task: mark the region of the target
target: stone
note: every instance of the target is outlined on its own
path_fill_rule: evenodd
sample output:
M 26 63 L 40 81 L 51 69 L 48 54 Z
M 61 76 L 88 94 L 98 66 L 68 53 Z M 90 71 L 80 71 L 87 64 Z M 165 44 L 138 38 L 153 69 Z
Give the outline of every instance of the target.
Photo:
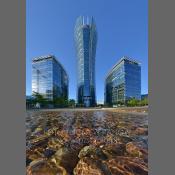
M 127 153 L 130 153 L 128 154 L 134 157 L 141 157 L 147 159 L 148 153 L 146 149 L 144 149 L 141 142 L 140 143 L 138 142 L 130 142 L 126 144 L 126 149 Z
M 147 164 L 142 160 L 144 159 L 129 157 L 118 156 L 114 159 L 110 159 L 109 161 L 105 162 L 109 169 L 112 175 L 148 175 L 148 171 Z
M 91 158 L 85 157 L 81 159 L 80 160 L 74 170 L 74 175 L 148 175 L 148 171 L 147 164 L 142 160 L 144 159 L 130 157 L 118 156 L 117 157 L 112 159 L 106 160 L 95 159 Z
M 48 147 L 54 149 L 52 150 L 57 150 L 61 148 L 63 145 L 63 141 L 60 139 L 56 137 L 51 137 L 48 142 Z
M 55 151 L 49 148 L 48 148 L 44 151 L 44 155 L 46 158 L 50 158 L 53 154 L 54 156 Z
M 27 152 L 27 158 L 33 161 L 33 160 L 37 160 L 43 158 L 44 158 L 43 151 L 43 149 L 42 148 L 38 148 L 33 150 L 32 150 L 29 152 Z
M 135 130 L 135 134 L 138 135 L 147 135 L 148 133 L 148 128 L 139 127 Z
M 27 157 L 26 160 L 26 166 L 27 166 L 33 161 L 31 159 Z
M 80 159 L 84 157 L 88 157 L 93 154 L 95 154 L 95 147 L 91 145 L 90 146 L 86 146 L 82 148 L 78 155 L 78 156 Z
M 89 146 L 87 146 L 83 147 L 79 153 L 78 157 L 81 159 L 81 158 L 86 157 L 90 157 L 104 160 L 108 158 L 107 157 L 105 153 L 104 153 L 100 147 L 99 148 L 91 145 Z
M 74 175 L 111 175 L 110 171 L 109 170 L 106 166 L 106 165 L 102 163 L 103 162 L 99 160 L 95 160 L 91 158 L 85 157 L 81 159 L 78 163 L 74 170 Z
M 29 166 L 27 168 L 27 175 L 58 175 L 56 174 L 63 175 L 68 175 L 68 174 L 64 168 L 60 166 L 58 166 L 53 162 L 48 162 L 45 160 L 36 160 L 32 162 L 31 162 Z
M 117 156 L 123 156 L 125 152 L 125 144 L 119 143 L 115 144 L 112 144 L 103 146 L 102 151 L 103 149 L 103 153 L 105 153 L 105 155 L 109 158 Z
M 124 136 L 120 136 L 122 137 L 119 137 L 120 142 L 126 144 L 127 144 L 127 143 L 132 141 L 132 138 Z
M 67 132 L 63 130 L 61 131 L 57 131 L 57 136 L 62 138 L 65 142 L 70 140 L 70 136 L 69 136 L 68 132 Z
M 71 174 L 76 165 L 78 161 L 78 157 L 79 149 L 75 150 L 77 149 L 66 148 L 68 147 L 63 147 L 59 149 L 52 157 L 56 160 L 56 164 L 65 168 L 67 172 L 69 172 Z

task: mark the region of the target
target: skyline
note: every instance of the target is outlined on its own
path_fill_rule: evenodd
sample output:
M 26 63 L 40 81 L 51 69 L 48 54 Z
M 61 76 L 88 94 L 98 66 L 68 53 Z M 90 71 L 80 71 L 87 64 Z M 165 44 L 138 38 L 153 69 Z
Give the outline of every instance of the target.
M 77 76 L 76 75 L 76 56 L 73 36 L 76 19 L 79 15 L 88 16 L 92 16 L 95 18 L 99 41 L 97 45 L 96 56 L 96 89 L 97 102 L 104 102 L 104 83 L 105 77 L 110 70 L 118 61 L 123 56 L 127 56 L 140 62 L 141 62 L 142 72 L 142 85 L 141 83 L 142 94 L 148 93 L 148 33 L 147 28 L 148 24 L 147 5 L 147 1 L 142 1 L 136 0 L 132 3 L 127 0 L 122 1 L 114 1 L 99 3 L 96 1 L 85 1 L 75 0 L 74 3 L 66 0 L 55 1 L 51 2 L 38 0 L 38 1 L 31 0 L 26 3 L 27 7 L 26 40 L 26 95 L 31 95 L 31 59 L 34 57 L 51 54 L 55 55 L 59 61 L 65 68 L 69 76 L 69 98 L 73 98 L 76 99 Z M 69 4 L 69 13 L 67 13 L 67 7 Z M 125 8 L 125 11 L 121 10 Z M 51 9 L 53 10 L 46 10 Z

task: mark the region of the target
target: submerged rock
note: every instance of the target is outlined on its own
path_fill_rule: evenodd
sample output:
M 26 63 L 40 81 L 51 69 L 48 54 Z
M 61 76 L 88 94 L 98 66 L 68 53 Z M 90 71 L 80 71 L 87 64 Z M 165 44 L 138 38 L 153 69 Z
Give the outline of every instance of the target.
M 98 159 L 105 160 L 107 159 L 107 155 L 103 152 L 101 148 L 90 145 L 91 146 L 86 146 L 82 149 L 81 150 L 79 153 L 78 157 L 81 159 L 81 158 L 86 157 L 96 158 Z
M 27 166 L 33 161 L 31 159 L 27 157 L 26 160 L 26 166 Z
M 91 155 L 95 154 L 95 152 L 96 148 L 94 146 L 90 145 L 91 146 L 86 146 L 82 149 L 81 150 L 78 155 L 78 156 L 80 159 L 84 157 L 89 157 Z
M 118 143 L 118 144 L 105 145 L 103 148 L 103 154 L 104 152 L 106 156 L 107 154 L 108 159 L 109 158 L 117 156 L 123 156 L 125 152 L 125 144 Z
M 114 159 L 112 159 L 106 162 L 107 165 L 110 170 L 112 175 L 118 175 L 116 174 L 123 175 L 148 175 L 148 170 L 147 165 L 142 159 L 138 158 L 128 157 L 119 156 Z
M 46 158 L 50 158 L 53 154 L 54 156 L 55 151 L 49 148 L 48 148 L 44 151 L 44 155 Z
M 129 157 L 117 156 L 117 157 L 112 159 L 106 160 L 101 161 L 103 160 L 89 158 L 85 157 L 80 160 L 74 170 L 74 175 L 147 175 L 148 173 L 148 171 L 147 164 L 144 163 L 142 159 Z
M 110 172 L 110 171 L 106 165 L 99 160 L 86 157 L 85 157 L 81 159 L 78 163 L 75 169 L 74 170 L 74 175 L 113 175 Z
M 48 143 L 48 147 L 52 148 L 53 150 L 57 150 L 61 148 L 63 145 L 63 141 L 60 139 L 56 137 L 53 137 L 49 139 Z
M 130 156 L 137 157 L 141 157 L 145 159 L 146 161 L 147 159 L 148 153 L 146 149 L 144 149 L 141 142 L 130 142 L 126 144 L 126 148 L 127 154 L 128 152 Z
M 27 168 L 27 175 L 55 175 L 59 174 L 60 175 L 68 175 L 68 174 L 64 168 L 55 164 L 54 162 L 48 162 L 45 160 L 36 160 L 32 162 L 31 162 L 29 166 Z
M 139 127 L 135 130 L 135 134 L 138 135 L 147 135 L 148 133 L 148 128 Z
M 147 115 L 145 114 L 139 115 L 139 113 L 135 114 L 121 112 L 120 109 L 112 109 L 114 110 L 76 111 L 53 111 L 51 112 L 47 111 L 35 112 L 27 117 L 26 122 L 27 129 L 26 146 L 27 147 L 26 154 L 26 163 L 28 175 L 30 174 L 35 175 L 63 175 L 73 175 L 73 171 L 75 175 L 146 175 L 148 172 L 147 167 L 148 148 L 147 137 L 148 133 L 147 120 Z
M 67 171 L 67 172 L 72 173 L 72 172 L 76 165 L 78 161 L 78 155 L 79 151 L 77 148 L 77 150 L 65 147 L 63 147 L 59 149 L 53 156 L 53 157 L 55 160 L 57 165 L 60 166 L 64 167 Z

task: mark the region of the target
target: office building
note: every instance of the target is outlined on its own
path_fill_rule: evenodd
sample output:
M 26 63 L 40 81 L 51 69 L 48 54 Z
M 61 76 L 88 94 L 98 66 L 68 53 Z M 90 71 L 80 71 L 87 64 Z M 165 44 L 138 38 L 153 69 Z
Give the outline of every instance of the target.
M 107 76 L 105 80 L 105 104 L 110 106 L 120 104 L 125 104 L 126 101 L 132 98 L 134 98 L 140 100 L 141 98 L 141 66 L 138 62 L 131 59 L 127 57 L 124 57 L 120 59 L 117 64 L 114 65 L 114 66 L 107 75 Z
M 96 26 L 93 17 L 90 18 L 86 18 L 81 16 L 77 19 L 76 23 L 74 33 L 76 49 L 77 59 L 77 80 L 78 78 L 77 86 L 77 103 L 85 106 L 86 107 L 95 106 L 96 104 L 95 74 L 95 59 L 96 51 L 97 39 L 97 35 Z
M 141 100 L 148 99 L 148 94 L 142 94 L 141 96 Z
M 55 57 L 56 56 L 50 55 L 46 56 L 43 56 L 32 59 L 32 92 L 36 92 L 41 94 L 45 98 L 48 100 L 52 101 L 57 98 L 59 97 L 63 97 L 64 99 L 68 99 L 68 76 L 64 68 L 63 67 Z

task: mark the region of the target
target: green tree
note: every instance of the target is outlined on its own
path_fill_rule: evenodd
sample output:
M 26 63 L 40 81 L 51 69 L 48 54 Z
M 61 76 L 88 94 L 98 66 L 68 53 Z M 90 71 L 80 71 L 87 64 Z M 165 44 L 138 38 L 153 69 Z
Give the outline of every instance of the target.
M 148 98 L 145 98 L 141 100 L 138 100 L 134 98 L 131 99 L 126 102 L 127 107 L 128 106 L 132 106 L 130 107 L 139 106 L 143 106 L 148 105 Z
M 68 103 L 69 106 L 71 107 L 75 107 L 76 102 L 75 101 L 74 99 L 70 99 Z
M 33 92 L 32 97 L 33 95 L 33 101 L 36 105 L 36 103 L 40 103 L 41 106 L 44 106 L 48 104 L 47 98 L 46 100 L 44 97 L 44 96 L 37 92 Z
M 130 107 L 139 106 L 139 100 L 138 100 L 134 98 L 130 98 L 132 99 L 128 100 L 126 104 L 128 105 L 126 106 L 132 106 Z
M 149 105 L 148 104 L 148 98 L 145 98 L 141 100 L 141 106 Z
M 67 107 L 68 105 L 68 100 L 66 98 L 62 97 L 57 97 L 59 98 L 55 98 L 53 101 L 54 106 L 57 107 Z

